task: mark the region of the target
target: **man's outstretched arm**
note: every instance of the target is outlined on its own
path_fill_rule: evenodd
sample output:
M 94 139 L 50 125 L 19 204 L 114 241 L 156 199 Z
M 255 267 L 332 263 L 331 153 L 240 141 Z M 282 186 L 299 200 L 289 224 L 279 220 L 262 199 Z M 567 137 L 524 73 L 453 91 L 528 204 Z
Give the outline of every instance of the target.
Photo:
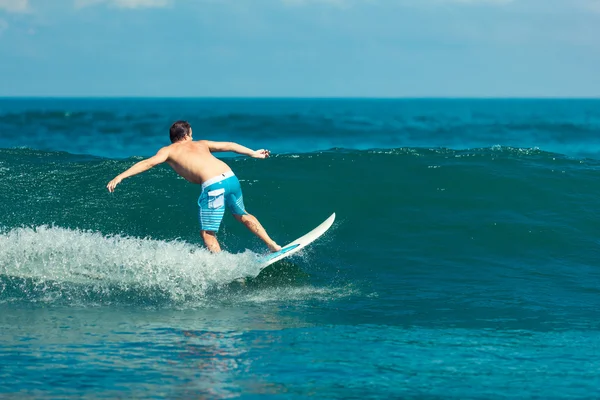
M 245 155 L 256 158 L 268 158 L 270 155 L 270 151 L 263 149 L 257 150 L 253 150 L 239 144 L 232 142 L 222 142 L 204 141 L 207 146 L 211 152 L 234 152 L 240 154 Z
M 115 188 L 123 179 L 136 175 L 149 169 L 161 163 L 165 162 L 168 158 L 169 154 L 169 150 L 165 147 L 158 151 L 156 155 L 145 160 L 143 160 L 133 165 L 133 166 L 117 176 L 107 184 L 107 188 L 109 192 L 113 192 Z

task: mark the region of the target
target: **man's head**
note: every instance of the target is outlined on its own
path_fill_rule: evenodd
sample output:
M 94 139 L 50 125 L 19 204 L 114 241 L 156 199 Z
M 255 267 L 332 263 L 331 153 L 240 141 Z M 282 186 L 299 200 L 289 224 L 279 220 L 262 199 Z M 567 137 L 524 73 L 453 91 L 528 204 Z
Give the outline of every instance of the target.
M 170 129 L 170 139 L 172 143 L 178 142 L 185 139 L 189 136 L 191 138 L 192 133 L 191 126 L 187 121 L 180 121 L 174 122 Z

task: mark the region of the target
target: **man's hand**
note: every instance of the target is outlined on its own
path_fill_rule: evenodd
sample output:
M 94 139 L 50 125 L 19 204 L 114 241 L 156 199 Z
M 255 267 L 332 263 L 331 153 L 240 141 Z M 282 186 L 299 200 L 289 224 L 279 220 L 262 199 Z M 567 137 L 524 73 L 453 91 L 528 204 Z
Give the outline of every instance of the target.
M 117 176 L 107 184 L 107 188 L 111 193 L 114 192 L 115 187 L 123 180 L 118 176 Z
M 256 158 L 260 158 L 262 159 L 270 157 L 270 151 L 265 149 L 255 150 L 251 155 L 251 157 Z

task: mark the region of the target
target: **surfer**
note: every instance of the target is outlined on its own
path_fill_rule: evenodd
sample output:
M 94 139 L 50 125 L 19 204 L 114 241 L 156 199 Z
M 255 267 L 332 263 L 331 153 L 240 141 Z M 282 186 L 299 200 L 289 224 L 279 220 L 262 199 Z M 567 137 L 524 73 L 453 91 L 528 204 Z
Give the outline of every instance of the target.
M 233 152 L 255 158 L 265 159 L 271 155 L 268 149 L 252 150 L 236 143 L 228 142 L 215 142 L 206 140 L 192 141 L 192 130 L 190 124 L 185 121 L 177 121 L 170 127 L 170 135 L 171 145 L 161 148 L 154 156 L 139 162 L 117 176 L 107 184 L 108 192 L 113 192 L 118 184 L 124 179 L 146 171 L 159 164 L 166 162 L 181 176 L 189 182 L 201 185 L 202 189 L 198 200 L 199 210 L 200 234 L 206 247 L 212 252 L 219 252 L 221 248 L 216 238 L 216 233 L 220 226 L 226 207 L 230 210 L 236 219 L 242 223 L 266 244 L 272 252 L 280 251 L 281 247 L 269 237 L 267 233 L 258 220 L 245 210 L 241 188 L 238 179 L 227 164 L 213 155 L 214 152 Z

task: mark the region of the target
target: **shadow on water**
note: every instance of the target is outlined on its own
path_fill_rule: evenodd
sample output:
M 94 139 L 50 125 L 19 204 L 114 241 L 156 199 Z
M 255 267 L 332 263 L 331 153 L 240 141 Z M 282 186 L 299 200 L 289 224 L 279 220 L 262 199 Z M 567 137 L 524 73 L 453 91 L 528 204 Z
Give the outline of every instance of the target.
M 262 289 L 276 287 L 296 287 L 306 285 L 309 281 L 310 275 L 305 272 L 297 265 L 287 260 L 281 260 L 265 268 L 255 277 L 251 277 L 241 278 L 228 284 L 227 287 L 230 290 L 243 290 Z

